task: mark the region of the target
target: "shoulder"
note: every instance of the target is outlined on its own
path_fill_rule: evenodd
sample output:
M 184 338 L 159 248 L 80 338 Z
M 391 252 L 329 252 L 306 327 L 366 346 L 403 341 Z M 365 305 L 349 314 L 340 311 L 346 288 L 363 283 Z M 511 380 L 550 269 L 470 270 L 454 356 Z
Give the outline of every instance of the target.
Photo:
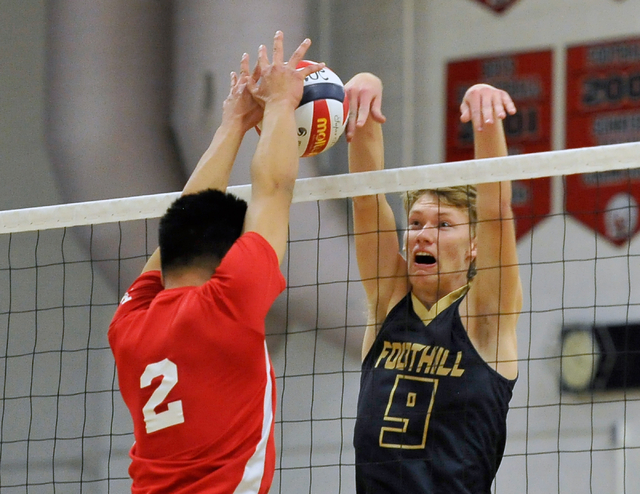
M 224 257 L 216 271 L 214 276 L 226 276 L 233 274 L 241 277 L 243 273 L 252 277 L 261 276 L 271 277 L 275 273 L 281 273 L 278 257 L 275 250 L 267 240 L 257 232 L 251 231 L 243 234 L 236 241 Z
M 381 332 L 388 331 L 389 326 L 393 325 L 400 319 L 402 322 L 406 322 L 407 315 L 406 312 L 410 297 L 410 292 L 406 291 L 405 292 L 393 297 L 389 305 L 388 310 L 384 310 L 377 314 L 374 308 L 370 306 L 368 317 L 362 348 L 362 360 L 364 360 L 370 352 Z M 402 314 L 399 318 L 398 314 Z
M 394 308 L 404 299 L 411 290 L 411 286 L 407 274 L 406 260 L 399 251 L 396 257 L 396 265 L 393 275 L 389 277 L 389 283 L 378 287 L 377 293 L 368 294 L 368 318 L 369 324 L 381 325 Z
M 134 312 L 147 308 L 156 296 L 159 293 L 164 289 L 161 276 L 160 271 L 147 271 L 140 275 L 132 284 L 122 297 L 113 320 L 114 322 L 128 314 Z
M 226 259 L 231 253 L 231 258 L 238 251 L 242 253 L 252 252 L 253 253 L 264 257 L 275 262 L 278 266 L 278 259 L 275 251 L 269 242 L 260 234 L 254 231 L 250 231 L 242 234 L 234 244 L 225 258 Z
M 162 282 L 161 272 L 158 270 L 152 270 L 143 273 L 137 277 L 129 288 L 126 293 L 133 299 L 147 296 L 151 294 L 155 294 L 164 289 Z
M 279 294 L 285 288 L 285 281 L 280 268 L 277 254 L 269 242 L 261 235 L 255 232 L 246 232 L 237 240 L 222 260 L 209 283 L 205 284 L 203 288 L 205 294 L 216 287 L 220 289 L 224 288 L 228 294 L 236 293 L 239 298 L 248 302 L 252 297 L 259 296 L 275 291 Z

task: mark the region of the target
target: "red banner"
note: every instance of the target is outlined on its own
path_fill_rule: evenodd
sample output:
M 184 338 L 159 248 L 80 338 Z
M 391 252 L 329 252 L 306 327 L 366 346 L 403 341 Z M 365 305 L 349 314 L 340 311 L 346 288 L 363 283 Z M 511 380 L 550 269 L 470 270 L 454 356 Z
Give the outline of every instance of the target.
M 486 6 L 499 13 L 501 13 L 516 2 L 518 0 L 475 0 Z
M 640 38 L 569 47 L 567 51 L 567 89 L 566 148 L 574 148 L 640 141 Z M 566 210 L 582 223 L 604 236 L 616 245 L 624 244 L 639 231 L 637 206 L 640 201 L 640 174 L 633 170 L 567 176 L 566 181 Z
M 485 82 L 505 90 L 510 94 L 518 110 L 516 115 L 508 116 L 504 123 L 510 155 L 547 151 L 551 150 L 552 62 L 552 51 L 546 50 L 450 62 L 447 67 L 446 162 L 472 159 L 474 154 L 473 145 L 473 133 L 471 124 L 461 124 L 459 107 L 466 90 L 475 83 Z M 533 180 L 514 181 L 512 203 L 516 219 L 516 233 L 519 238 L 528 232 L 551 211 L 551 178 L 542 178 Z

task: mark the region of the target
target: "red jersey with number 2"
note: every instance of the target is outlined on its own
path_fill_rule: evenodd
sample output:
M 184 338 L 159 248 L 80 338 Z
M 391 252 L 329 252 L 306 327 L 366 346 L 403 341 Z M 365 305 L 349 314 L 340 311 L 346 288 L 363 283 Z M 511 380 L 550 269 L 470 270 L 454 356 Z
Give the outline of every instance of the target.
M 275 466 L 273 429 L 275 410 L 275 375 L 266 349 L 264 320 L 272 304 L 286 286 L 276 255 L 269 243 L 256 232 L 248 232 L 238 239 L 221 262 L 214 275 L 205 285 L 164 290 L 159 271 L 144 272 L 132 285 L 124 296 L 109 328 L 109 339 L 118 371 L 120 390 L 133 419 L 135 442 L 130 452 L 132 461 L 129 472 L 133 480 L 132 492 L 138 494 L 165 493 L 266 494 L 271 484 Z

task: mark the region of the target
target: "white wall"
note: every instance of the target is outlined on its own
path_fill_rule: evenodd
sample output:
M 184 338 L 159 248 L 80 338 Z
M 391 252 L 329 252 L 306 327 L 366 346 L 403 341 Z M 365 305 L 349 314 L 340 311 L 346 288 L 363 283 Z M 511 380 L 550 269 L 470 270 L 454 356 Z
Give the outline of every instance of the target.
M 36 0 L 27 4 L 14 0 L 1 0 L 0 5 L 0 46 L 4 48 L 0 52 L 0 93 L 2 97 L 2 110 L 0 114 L 0 210 L 58 203 L 59 198 L 49 165 L 44 139 L 44 102 L 46 2 Z

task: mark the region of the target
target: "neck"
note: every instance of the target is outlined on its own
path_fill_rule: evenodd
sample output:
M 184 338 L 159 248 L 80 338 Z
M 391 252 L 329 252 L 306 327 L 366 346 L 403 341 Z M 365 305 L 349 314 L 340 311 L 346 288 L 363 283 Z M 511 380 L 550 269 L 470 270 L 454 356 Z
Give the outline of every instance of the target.
M 433 293 L 429 291 L 425 290 L 421 290 L 414 286 L 412 286 L 411 292 L 415 295 L 426 308 L 429 309 L 442 297 L 438 297 L 438 293 Z
M 169 289 L 190 286 L 202 286 L 212 277 L 213 273 L 211 270 L 203 267 L 188 267 L 171 270 L 168 274 L 163 274 L 164 289 Z
M 436 286 L 431 283 L 422 284 L 417 280 L 412 280 L 411 287 L 411 291 L 420 301 L 428 309 L 435 305 L 438 301 L 452 292 L 466 285 L 468 281 L 466 279 L 462 280 L 455 280 L 458 282 L 447 286 L 446 286 L 441 278 Z

